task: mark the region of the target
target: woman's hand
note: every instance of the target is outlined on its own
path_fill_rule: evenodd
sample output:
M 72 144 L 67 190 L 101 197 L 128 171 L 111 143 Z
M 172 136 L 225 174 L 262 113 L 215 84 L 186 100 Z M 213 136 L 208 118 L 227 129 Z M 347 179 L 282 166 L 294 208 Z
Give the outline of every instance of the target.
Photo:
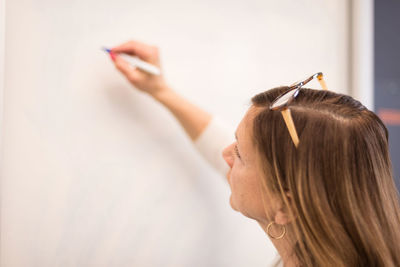
M 167 108 L 181 124 L 192 140 L 195 140 L 205 128 L 211 120 L 211 115 L 179 95 L 166 84 L 161 71 L 161 75 L 153 75 L 136 68 L 134 68 L 120 56 L 118 56 L 118 53 L 124 53 L 137 56 L 141 59 L 160 68 L 160 61 L 158 48 L 154 46 L 149 45 L 136 41 L 130 41 L 111 49 L 110 54 L 114 62 L 117 69 L 122 72 L 127 79 L 136 87 L 142 91 L 150 94 L 156 100 Z
M 164 91 L 169 89 L 168 88 L 164 79 L 160 64 L 159 51 L 158 47 L 132 40 L 111 49 L 110 55 L 115 64 L 116 68 L 130 81 L 130 83 L 140 90 L 144 92 L 148 93 L 152 96 L 155 97 Z M 121 57 L 117 55 L 120 53 L 124 53 L 129 55 L 136 56 L 145 61 L 158 67 L 161 71 L 161 75 L 156 75 L 150 74 L 137 68 L 133 67 Z

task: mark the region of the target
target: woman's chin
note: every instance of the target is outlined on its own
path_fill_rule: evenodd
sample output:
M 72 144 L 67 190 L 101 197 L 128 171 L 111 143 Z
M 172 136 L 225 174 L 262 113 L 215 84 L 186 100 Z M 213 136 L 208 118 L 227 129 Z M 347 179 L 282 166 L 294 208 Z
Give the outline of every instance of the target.
M 238 210 L 235 205 L 231 194 L 230 199 L 230 205 L 233 210 L 238 211 Z

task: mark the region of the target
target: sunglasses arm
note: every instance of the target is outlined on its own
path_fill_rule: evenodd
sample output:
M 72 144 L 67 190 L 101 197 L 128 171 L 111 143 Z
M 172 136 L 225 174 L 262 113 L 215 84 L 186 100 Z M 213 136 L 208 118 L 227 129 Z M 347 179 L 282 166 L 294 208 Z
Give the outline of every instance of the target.
M 322 78 L 317 80 L 319 81 L 319 82 L 321 86 L 324 90 L 328 90 L 327 86 L 324 80 Z
M 293 142 L 296 148 L 298 147 L 299 141 L 299 140 L 296 129 L 295 128 L 294 123 L 292 118 L 290 109 L 286 108 L 284 108 L 281 112 L 285 122 L 288 129 Z

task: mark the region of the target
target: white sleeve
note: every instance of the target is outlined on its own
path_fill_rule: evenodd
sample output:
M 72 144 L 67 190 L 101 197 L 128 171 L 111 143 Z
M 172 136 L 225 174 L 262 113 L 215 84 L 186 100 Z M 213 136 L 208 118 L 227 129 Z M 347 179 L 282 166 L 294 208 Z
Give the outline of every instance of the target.
M 194 145 L 200 153 L 211 166 L 224 176 L 226 175 L 229 169 L 228 165 L 223 158 L 222 153 L 223 149 L 235 141 L 233 126 L 232 128 L 225 123 L 218 117 L 213 117 L 209 123 L 200 135 L 194 142 Z

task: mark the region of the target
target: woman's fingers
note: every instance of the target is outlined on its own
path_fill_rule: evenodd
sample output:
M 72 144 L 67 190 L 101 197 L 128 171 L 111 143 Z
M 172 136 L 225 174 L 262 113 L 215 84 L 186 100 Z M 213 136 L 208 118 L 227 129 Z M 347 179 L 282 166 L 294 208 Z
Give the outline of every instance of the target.
M 132 54 L 136 54 L 138 49 L 139 49 L 138 46 L 140 46 L 138 42 L 136 41 L 129 41 L 127 42 L 112 48 L 111 51 L 115 53 L 123 53 Z
M 132 40 L 112 48 L 111 51 L 115 53 L 124 53 L 132 55 L 135 55 L 144 60 L 147 61 L 154 63 L 158 56 L 158 49 L 154 46 L 148 45 L 144 43 L 137 41 Z
M 138 79 L 139 78 L 138 75 L 140 75 L 136 69 L 121 57 L 112 53 L 113 55 L 112 57 L 114 62 L 117 69 L 122 72 L 127 79 L 133 83 L 135 83 Z
M 154 95 L 162 90 L 166 89 L 165 81 L 162 75 L 153 75 L 133 66 L 121 56 L 119 55 L 120 53 L 129 54 L 133 56 L 136 56 L 149 63 L 159 67 L 161 69 L 160 63 L 159 52 L 158 48 L 155 46 L 149 45 L 136 41 L 130 41 L 115 47 L 110 50 L 110 55 L 116 67 L 130 82 L 133 85 L 138 89 L 147 93 Z

